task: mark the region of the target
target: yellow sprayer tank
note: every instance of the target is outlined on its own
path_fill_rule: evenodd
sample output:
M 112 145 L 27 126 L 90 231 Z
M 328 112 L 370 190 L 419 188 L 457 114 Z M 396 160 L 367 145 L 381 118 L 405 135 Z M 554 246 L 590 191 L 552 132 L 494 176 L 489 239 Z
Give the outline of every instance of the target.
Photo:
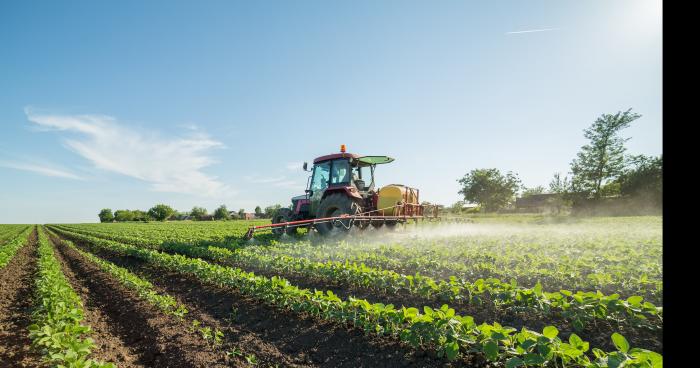
M 401 213 L 397 213 L 396 208 L 388 208 L 395 206 L 400 203 L 404 204 L 408 203 L 413 204 L 419 204 L 418 191 L 417 189 L 398 184 L 391 184 L 381 188 L 379 191 L 378 196 L 377 208 L 380 214 L 387 216 L 402 215 Z

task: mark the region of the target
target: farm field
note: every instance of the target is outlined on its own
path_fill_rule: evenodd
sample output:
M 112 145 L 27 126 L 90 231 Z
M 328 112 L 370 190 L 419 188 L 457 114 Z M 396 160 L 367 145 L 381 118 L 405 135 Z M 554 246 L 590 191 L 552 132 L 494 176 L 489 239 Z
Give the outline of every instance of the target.
M 540 216 L 473 217 L 468 223 L 430 223 L 391 230 L 368 230 L 340 240 L 303 232 L 296 236 L 260 234 L 250 241 L 242 239 L 248 226 L 266 221 L 191 222 L 22 225 L 0 225 L 0 366 L 37 366 L 41 364 L 98 367 L 196 366 L 411 367 L 523 366 L 580 367 L 662 367 L 663 319 L 662 217 L 608 217 L 550 220 Z

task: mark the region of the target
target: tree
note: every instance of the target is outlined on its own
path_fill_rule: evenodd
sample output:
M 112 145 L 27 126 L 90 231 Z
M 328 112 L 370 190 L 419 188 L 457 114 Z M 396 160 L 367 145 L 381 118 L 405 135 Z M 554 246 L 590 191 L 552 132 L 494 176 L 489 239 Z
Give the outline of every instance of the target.
M 171 207 L 164 204 L 158 204 L 148 210 L 148 216 L 158 221 L 164 221 L 171 217 L 175 212 Z
M 618 180 L 621 195 L 628 196 L 642 197 L 657 204 L 661 204 L 662 196 L 663 169 L 662 156 L 657 157 L 640 155 L 629 158 L 631 166 L 625 170 Z
M 215 210 L 214 214 L 214 218 L 217 220 L 227 220 L 231 217 L 230 216 L 229 212 L 226 206 L 222 204 L 222 205 Z
M 275 205 L 266 207 L 264 211 L 264 214 L 265 218 L 272 218 L 274 214 L 277 210 L 281 209 L 283 207 L 279 204 L 277 204 Z
M 100 222 L 111 222 L 115 219 L 112 213 L 112 210 L 108 208 L 104 208 L 99 212 L 98 216 L 100 220 Z
M 202 220 L 202 218 L 208 214 L 207 209 L 200 207 L 194 206 L 189 214 L 197 220 Z
M 133 215 L 133 220 L 136 221 L 149 221 L 153 219 L 149 214 L 150 213 L 140 210 L 134 210 L 132 211 Z
M 545 192 L 545 188 L 542 186 L 536 186 L 538 187 L 528 188 L 523 188 L 523 192 L 521 196 L 522 197 L 527 197 L 533 195 L 539 194 L 543 194 Z
M 238 214 L 239 218 L 241 219 L 245 219 L 245 209 L 239 209 Z
M 562 194 L 569 193 L 571 190 L 571 182 L 568 176 L 565 176 L 562 178 L 560 173 L 555 173 L 552 179 L 549 184 L 549 193 Z
M 477 169 L 473 170 L 457 181 L 462 185 L 462 189 L 458 193 L 463 195 L 465 200 L 472 203 L 477 203 L 486 211 L 496 211 L 511 203 L 517 191 L 520 187 L 520 180 L 517 175 L 509 171 L 505 176 L 498 170 L 493 168 L 491 169 Z
M 260 207 L 261 206 L 256 206 L 254 210 L 256 217 L 262 217 L 263 212 L 262 211 Z
M 602 186 L 611 179 L 617 178 L 622 172 L 625 166 L 625 150 L 624 143 L 630 138 L 623 138 L 619 135 L 621 130 L 629 126 L 632 121 L 642 116 L 632 112 L 629 108 L 627 111 L 614 114 L 602 114 L 589 128 L 584 130 L 584 137 L 590 140 L 589 144 L 583 146 L 571 164 L 571 171 L 573 175 L 572 183 L 576 190 L 587 194 L 592 194 L 594 198 L 600 198 Z
M 117 222 L 121 222 L 132 221 L 134 220 L 134 214 L 132 211 L 128 210 L 118 210 L 114 212 L 114 217 Z

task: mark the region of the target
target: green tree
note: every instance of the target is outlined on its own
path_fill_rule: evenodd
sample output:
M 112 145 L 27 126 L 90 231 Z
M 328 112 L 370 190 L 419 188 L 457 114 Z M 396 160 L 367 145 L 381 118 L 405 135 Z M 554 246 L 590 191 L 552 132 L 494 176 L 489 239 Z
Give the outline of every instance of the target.
M 114 219 L 114 217 L 111 209 L 107 208 L 103 208 L 99 213 L 98 216 L 100 220 L 100 222 L 112 222 Z
M 549 184 L 549 193 L 564 194 L 571 192 L 571 182 L 568 176 L 562 177 L 560 173 L 555 173 L 552 179 Z
M 148 221 L 152 219 L 154 219 L 148 214 L 150 213 L 140 210 L 134 210 L 132 211 L 133 215 L 133 220 L 136 221 Z
M 164 221 L 171 217 L 175 212 L 170 206 L 163 204 L 158 204 L 153 207 L 149 209 L 148 214 L 149 217 L 154 219 L 158 221 Z
M 206 208 L 200 207 L 194 206 L 189 214 L 197 220 L 202 220 L 202 218 L 208 214 L 208 212 Z
M 458 193 L 463 195 L 465 200 L 471 203 L 477 203 L 486 211 L 496 211 L 511 203 L 517 191 L 520 187 L 520 180 L 517 175 L 509 171 L 505 176 L 497 169 L 494 168 L 490 169 L 475 169 L 457 181 L 461 184 L 462 188 Z
M 114 217 L 117 222 L 121 222 L 132 221 L 134 220 L 134 214 L 132 211 L 128 210 L 118 210 L 114 212 Z
M 623 196 L 630 196 L 643 197 L 657 204 L 661 204 L 662 198 L 663 167 L 662 156 L 656 157 L 651 156 L 639 155 L 630 158 L 630 165 L 619 178 L 620 192 Z
M 263 213 L 260 206 L 256 206 L 254 210 L 254 211 L 256 215 L 256 217 L 262 217 Z
M 614 114 L 602 114 L 589 128 L 584 130 L 584 137 L 590 140 L 589 144 L 584 145 L 571 164 L 571 171 L 573 175 L 572 183 L 575 191 L 591 194 L 595 198 L 602 196 L 601 187 L 611 179 L 615 179 L 622 173 L 625 166 L 625 149 L 624 144 L 629 138 L 620 137 L 620 131 L 629 126 L 632 121 L 642 116 L 632 112 L 629 108 L 627 111 Z
M 231 217 L 230 216 L 229 212 L 226 206 L 222 204 L 222 205 L 215 210 L 214 214 L 214 218 L 217 220 L 227 220 Z
M 264 209 L 264 214 L 265 218 L 272 218 L 274 214 L 277 210 L 281 209 L 283 207 L 279 204 L 277 204 L 275 205 L 269 206 Z
M 245 209 L 239 209 L 238 214 L 239 219 L 245 219 Z

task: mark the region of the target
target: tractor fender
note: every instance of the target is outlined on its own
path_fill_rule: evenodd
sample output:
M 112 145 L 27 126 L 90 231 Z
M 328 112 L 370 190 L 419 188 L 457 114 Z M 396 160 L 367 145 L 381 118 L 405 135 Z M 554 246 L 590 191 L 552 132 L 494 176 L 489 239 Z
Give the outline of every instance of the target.
M 326 189 L 324 193 L 323 194 L 322 199 L 326 198 L 329 195 L 333 193 L 343 193 L 349 197 L 361 200 L 363 199 L 359 192 L 358 193 L 357 189 L 351 186 L 346 186 L 342 187 L 338 187 L 330 188 Z

